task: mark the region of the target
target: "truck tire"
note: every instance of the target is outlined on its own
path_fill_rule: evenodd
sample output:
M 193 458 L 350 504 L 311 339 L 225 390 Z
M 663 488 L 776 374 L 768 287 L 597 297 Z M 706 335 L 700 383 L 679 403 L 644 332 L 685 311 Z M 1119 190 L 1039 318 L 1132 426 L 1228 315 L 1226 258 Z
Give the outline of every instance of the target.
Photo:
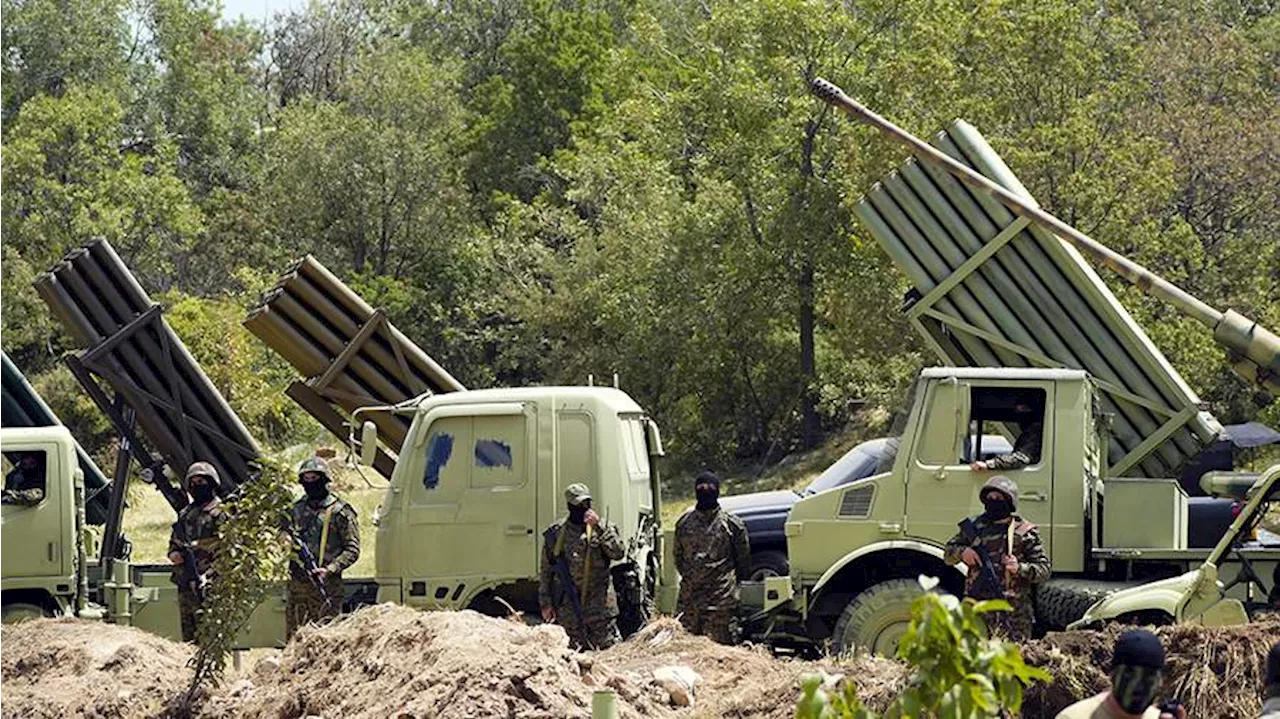
M 1044 630 L 1057 631 L 1065 630 L 1069 624 L 1081 618 L 1094 603 L 1112 593 L 1129 585 L 1109 581 L 1065 578 L 1048 579 L 1037 586 L 1034 601 L 1036 621 Z
M 775 550 L 766 550 L 752 554 L 751 558 L 750 581 L 763 581 L 766 577 L 775 576 L 788 576 L 790 573 L 788 557 L 784 552 Z
M 0 622 L 7 624 L 53 616 L 47 609 L 39 605 L 25 602 L 12 602 L 3 605 L 2 613 L 0 613 Z
M 832 649 L 842 654 L 858 651 L 867 651 L 874 654 L 892 657 L 896 652 L 899 639 L 905 632 L 911 619 L 910 604 L 925 591 L 915 579 L 895 579 L 879 583 L 864 590 L 853 598 L 840 614 L 832 634 Z

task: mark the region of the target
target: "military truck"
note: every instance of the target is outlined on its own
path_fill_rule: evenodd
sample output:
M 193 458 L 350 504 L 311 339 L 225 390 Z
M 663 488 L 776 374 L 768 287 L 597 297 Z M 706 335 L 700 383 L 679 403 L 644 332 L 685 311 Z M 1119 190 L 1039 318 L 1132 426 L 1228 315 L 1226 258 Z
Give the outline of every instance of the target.
M 1007 473 L 1022 488 L 1018 511 L 1039 526 L 1055 572 L 1036 594 L 1037 622 L 1043 627 L 1066 627 L 1107 594 L 1147 580 L 1185 577 L 1197 567 L 1201 594 L 1225 593 L 1247 610 L 1258 605 L 1280 554 L 1280 547 L 1236 543 L 1232 553 L 1187 547 L 1188 496 L 1176 480 L 1178 470 L 1223 433 L 1220 426 L 1081 255 L 1081 251 L 1209 327 L 1240 374 L 1274 396 L 1280 384 L 1280 338 L 1236 312 L 1216 310 L 1040 209 L 1019 181 L 974 127 L 957 120 L 927 144 L 860 105 L 827 81 L 816 81 L 814 94 L 910 148 L 913 158 L 877 185 L 854 208 L 861 223 L 913 283 L 907 318 L 945 366 L 924 370 L 908 399 L 893 469 L 796 502 L 785 526 L 792 574 L 742 588 L 750 601 L 749 633 L 762 641 L 890 652 L 907 624 L 909 600 L 921 590 L 917 575 L 939 576 L 944 591 L 960 592 L 964 569 L 943 563 L 943 546 L 962 517 L 980 512 L 977 488 L 993 473 L 974 470 L 960 459 L 964 439 L 995 431 L 1013 439 L 1023 421 L 1017 407 L 1029 407 L 1044 431 L 1030 465 Z M 1228 612 L 1164 611 L 1154 604 L 1142 610 L 1142 619 L 1188 619 L 1212 623 L 1242 616 Z M 1269 490 L 1242 506 L 1239 525 L 1254 525 L 1272 495 Z M 1216 487 L 1254 480 L 1228 475 Z

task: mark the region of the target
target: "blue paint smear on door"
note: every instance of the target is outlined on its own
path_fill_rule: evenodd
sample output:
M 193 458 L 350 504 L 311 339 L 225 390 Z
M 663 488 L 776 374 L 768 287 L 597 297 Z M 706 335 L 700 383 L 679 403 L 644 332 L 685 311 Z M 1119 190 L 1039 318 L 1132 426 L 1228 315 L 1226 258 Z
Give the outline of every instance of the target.
M 504 467 L 509 470 L 513 469 L 513 463 L 511 446 L 498 440 L 488 439 L 481 439 L 476 441 L 474 451 L 476 466 L 490 468 Z
M 440 472 L 450 459 L 454 441 L 452 435 L 446 433 L 434 434 L 430 439 L 427 451 L 428 459 L 423 481 L 427 490 L 434 489 L 439 483 Z

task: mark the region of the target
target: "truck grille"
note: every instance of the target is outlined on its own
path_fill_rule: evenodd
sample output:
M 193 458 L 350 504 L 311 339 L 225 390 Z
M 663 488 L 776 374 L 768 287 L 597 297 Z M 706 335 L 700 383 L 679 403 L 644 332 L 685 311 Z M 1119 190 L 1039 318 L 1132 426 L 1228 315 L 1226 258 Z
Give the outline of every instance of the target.
M 874 485 L 866 485 L 848 490 L 843 494 L 839 512 L 839 517 L 856 518 L 864 518 L 869 516 L 875 489 Z

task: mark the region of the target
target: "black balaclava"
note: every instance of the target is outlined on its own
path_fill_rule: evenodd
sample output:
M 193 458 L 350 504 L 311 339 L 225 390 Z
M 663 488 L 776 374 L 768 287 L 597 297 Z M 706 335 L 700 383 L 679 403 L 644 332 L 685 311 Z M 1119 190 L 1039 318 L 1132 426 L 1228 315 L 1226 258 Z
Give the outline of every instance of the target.
M 585 523 L 585 514 L 591 507 L 591 499 L 586 499 L 576 505 L 570 504 L 568 507 L 569 521 L 576 524 L 581 525 Z
M 301 482 L 308 499 L 315 501 L 323 500 L 328 494 L 328 479 L 323 477 L 318 480 Z
M 216 496 L 216 489 L 213 484 L 206 479 L 206 483 L 200 484 L 191 483 L 189 487 L 191 496 L 195 504 L 200 505 L 206 504 Z
M 1143 630 L 1131 630 L 1120 636 L 1115 646 L 1110 676 L 1112 683 L 1111 694 L 1122 709 L 1132 714 L 1141 714 L 1151 705 L 1159 691 L 1163 678 L 1165 652 L 1159 639 L 1153 633 Z
M 995 490 L 989 490 L 982 496 L 982 502 L 985 509 L 983 516 L 986 520 L 995 521 L 1004 519 L 1008 517 L 1012 514 L 1012 502 L 1001 492 L 1001 499 L 997 500 L 989 499 L 986 495 Z
M 720 485 L 720 480 L 717 475 L 709 471 L 704 471 L 696 476 L 694 482 L 698 509 L 705 510 L 715 508 L 718 504 Z M 711 489 L 700 489 L 697 485 L 711 485 Z

